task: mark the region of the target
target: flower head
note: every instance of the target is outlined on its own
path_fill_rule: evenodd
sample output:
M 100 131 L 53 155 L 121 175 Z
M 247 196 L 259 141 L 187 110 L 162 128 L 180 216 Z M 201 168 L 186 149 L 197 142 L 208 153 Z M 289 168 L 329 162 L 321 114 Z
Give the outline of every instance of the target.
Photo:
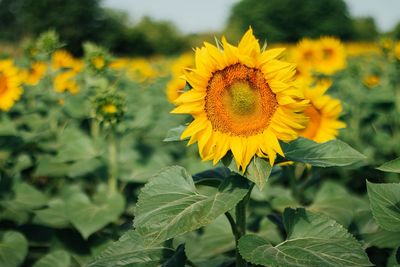
M 198 142 L 200 156 L 205 160 L 213 160 L 215 165 L 230 149 L 239 169 L 244 171 L 252 158 L 256 155 L 260 157 L 268 157 L 272 166 L 277 154 L 284 155 L 278 140 L 290 141 L 298 137 L 298 131 L 303 128 L 307 118 L 301 113 L 309 103 L 303 99 L 303 92 L 297 88 L 293 78 L 295 71 L 295 65 L 277 59 L 285 49 L 274 49 L 263 51 L 250 28 L 243 37 L 237 47 L 232 45 L 222 38 L 223 51 L 213 45 L 206 43 L 195 51 L 195 68 L 186 70 L 184 77 L 192 88 L 177 98 L 175 102 L 177 106 L 171 113 L 191 114 L 194 119 L 183 133 L 181 139 L 190 137 L 189 145 Z
M 15 102 L 19 100 L 22 94 L 23 90 L 21 86 L 21 81 L 18 69 L 16 68 L 11 60 L 0 60 L 0 110 L 7 111 L 13 106 Z

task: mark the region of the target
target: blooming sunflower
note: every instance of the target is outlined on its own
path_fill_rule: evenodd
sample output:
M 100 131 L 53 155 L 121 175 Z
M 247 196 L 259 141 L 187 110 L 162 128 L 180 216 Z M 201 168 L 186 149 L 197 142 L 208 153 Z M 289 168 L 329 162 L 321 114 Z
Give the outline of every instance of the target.
M 238 168 L 244 172 L 251 159 L 256 155 L 260 157 L 269 158 L 270 164 L 273 164 L 277 154 L 284 155 L 278 140 L 290 141 L 298 137 L 298 131 L 303 128 L 306 118 L 302 112 L 308 103 L 303 97 L 303 92 L 296 87 L 293 78 L 295 71 L 295 65 L 278 60 L 279 55 L 285 50 L 280 48 L 263 51 L 250 28 L 242 38 L 237 47 L 230 44 L 222 37 L 223 51 L 205 41 L 204 46 L 195 50 L 195 68 L 185 70 L 184 78 L 193 87 L 181 95 L 175 102 L 178 106 L 171 112 L 178 114 L 191 114 L 194 119 L 182 134 L 181 139 L 190 137 L 189 145 L 198 142 L 199 153 L 203 160 L 212 160 L 215 165 L 230 149 L 236 162 Z
M 43 78 L 45 74 L 47 69 L 47 64 L 44 62 L 39 61 L 32 63 L 32 64 L 29 70 L 25 70 L 23 73 L 24 79 L 26 84 L 33 86 L 37 85 L 42 78 Z
M 292 58 L 295 63 L 296 61 L 298 74 L 302 74 L 299 76 L 309 75 L 310 71 L 314 69 L 316 64 L 321 58 L 321 51 L 319 45 L 317 41 L 305 38 L 301 40 L 293 51 Z
M 68 68 L 72 68 L 74 64 L 74 59 L 73 57 L 68 51 L 64 50 L 56 50 L 52 55 L 52 65 L 53 69 Z
M 341 102 L 325 94 L 332 83 L 328 81 L 322 81 L 313 86 L 304 86 L 304 95 L 305 99 L 309 100 L 310 104 L 304 112 L 309 119 L 309 121 L 306 128 L 299 132 L 301 136 L 302 136 L 320 143 L 335 139 L 338 134 L 338 130 L 346 127 L 346 124 L 338 120 L 339 117 L 342 110 Z
M 319 43 L 321 54 L 321 59 L 317 62 L 316 69 L 318 72 L 329 75 L 333 74 L 342 69 L 346 67 L 346 56 L 345 49 L 342 43 L 337 39 L 333 37 L 323 37 L 319 39 Z
M 0 110 L 7 111 L 13 106 L 15 102 L 19 100 L 23 91 L 21 87 L 21 82 L 18 69 L 14 66 L 12 60 L 0 60 Z

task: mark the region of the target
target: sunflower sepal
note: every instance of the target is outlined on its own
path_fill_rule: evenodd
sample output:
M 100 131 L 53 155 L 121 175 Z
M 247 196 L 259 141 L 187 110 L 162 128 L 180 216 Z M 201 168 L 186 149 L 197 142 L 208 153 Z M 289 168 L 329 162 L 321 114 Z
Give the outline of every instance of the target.
M 273 167 L 270 163 L 268 159 L 256 156 L 252 158 L 246 169 L 239 169 L 235 160 L 232 153 L 230 152 L 222 159 L 222 163 L 231 171 L 240 175 L 244 177 L 248 180 L 254 183 L 258 188 L 262 191 L 271 173 Z

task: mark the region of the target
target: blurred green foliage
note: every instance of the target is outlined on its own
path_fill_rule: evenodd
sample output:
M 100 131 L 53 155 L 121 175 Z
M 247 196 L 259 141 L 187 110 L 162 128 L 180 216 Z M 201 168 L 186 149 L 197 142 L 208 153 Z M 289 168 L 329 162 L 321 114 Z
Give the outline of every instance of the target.
M 287 0 L 271 0 L 267 1 L 247 0 L 242 0 L 233 7 L 226 30 L 228 34 L 237 39 L 240 33 L 244 32 L 250 25 L 254 28 L 255 34 L 263 40 L 266 38 L 268 42 L 295 42 L 304 37 L 317 37 L 321 35 L 334 35 L 344 39 L 350 39 L 352 36 L 351 28 L 347 26 L 351 23 L 346 4 L 341 0 L 322 0 L 318 1 L 308 0 L 299 1 Z
M 55 0 L 0 0 L 0 40 L 16 42 L 26 37 L 33 37 L 49 29 L 54 29 L 59 33 L 62 40 L 68 40 L 67 48 L 75 54 L 82 55 L 81 44 L 85 41 L 92 41 L 107 47 L 118 54 L 138 55 L 161 54 L 171 54 L 181 52 L 188 48 L 185 38 L 181 36 L 173 25 L 167 22 L 157 22 L 149 18 L 145 18 L 133 27 L 129 23 L 127 14 L 110 9 L 102 8 L 100 0 L 75 1 Z

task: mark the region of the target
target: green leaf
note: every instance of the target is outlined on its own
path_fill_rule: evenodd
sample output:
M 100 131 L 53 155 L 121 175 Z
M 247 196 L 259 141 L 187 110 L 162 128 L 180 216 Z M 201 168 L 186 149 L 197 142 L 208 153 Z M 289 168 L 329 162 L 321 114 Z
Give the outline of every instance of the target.
M 375 184 L 367 182 L 368 195 L 370 200 L 370 204 L 373 215 L 378 224 L 384 229 L 389 231 L 400 232 L 400 184 Z
M 85 239 L 86 239 L 93 233 L 101 229 L 118 218 L 124 209 L 125 203 L 124 197 L 119 193 L 108 193 L 105 187 L 99 191 L 93 198 L 91 201 L 88 196 L 82 192 L 71 195 L 67 202 L 67 208 L 66 206 L 68 220 L 75 226 Z
M 25 237 L 21 233 L 13 231 L 8 231 L 0 235 L 0 266 L 5 267 L 17 267 L 21 265 L 25 258 L 27 254 L 28 250 L 28 243 Z
M 60 162 L 64 162 L 84 160 L 91 159 L 100 155 L 101 151 L 96 147 L 93 141 L 89 137 L 79 130 L 72 128 L 70 129 L 66 129 L 61 136 L 60 147 L 58 153 L 56 157 L 56 161 Z
M 48 207 L 40 210 L 36 210 L 35 213 L 34 221 L 35 223 L 55 228 L 64 228 L 66 227 L 70 224 L 66 215 L 66 208 L 67 206 L 65 201 L 61 199 L 54 199 L 50 201 L 49 200 Z
M 101 167 L 103 163 L 98 159 L 96 158 L 91 158 L 93 159 L 81 160 L 83 161 L 78 161 L 69 166 L 68 176 L 72 178 L 80 177 L 93 172 L 97 169 Z
M 397 248 L 400 244 L 400 232 L 393 232 L 385 230 L 381 228 L 378 228 L 378 230 L 372 233 L 363 234 L 362 236 L 363 240 L 367 245 L 368 247 L 373 246 L 375 246 L 379 248 Z
M 186 253 L 188 257 L 191 261 L 195 262 L 212 258 L 222 254 L 229 251 L 234 250 L 235 246 L 235 241 L 232 232 L 231 227 L 225 215 L 220 215 L 214 222 L 209 225 L 205 226 L 202 234 L 192 235 L 189 236 L 185 239 Z
M 183 132 L 187 127 L 182 125 L 168 130 L 168 132 L 166 136 L 163 141 L 166 142 L 170 142 L 181 141 L 181 138 L 180 138 Z
M 137 205 L 136 214 L 134 224 L 138 232 L 142 235 L 151 243 L 161 242 L 209 224 L 219 216 L 232 208 L 245 196 L 248 191 L 248 184 L 245 179 L 238 176 L 231 176 L 223 180 L 218 188 L 205 186 L 196 188 L 192 179 L 182 167 L 175 166 L 164 169 L 150 180 L 141 191 Z
M 260 190 L 264 190 L 263 189 L 271 173 L 272 168 L 269 162 L 265 159 L 260 158 L 256 156 L 250 161 L 250 163 L 247 168 L 245 175 L 246 178 L 255 183 Z
M 290 267 L 327 266 L 337 267 L 358 266 L 371 266 L 366 254 L 357 240 L 346 231 L 343 227 L 332 220 L 322 215 L 315 214 L 308 212 L 303 209 L 286 209 L 283 216 L 284 223 L 287 234 L 287 240 L 273 247 L 266 239 L 253 235 L 247 235 L 242 237 L 239 241 L 239 251 L 246 261 L 256 264 L 267 266 L 286 266 Z
M 385 163 L 376 169 L 387 172 L 391 172 L 400 173 L 400 157 L 398 158 L 393 160 Z
M 167 259 L 173 256 L 174 251 L 161 245 L 149 246 L 145 241 L 145 240 L 137 231 L 131 230 L 126 233 L 116 242 L 111 245 L 92 262 L 85 266 L 88 267 L 111 267 L 109 266 L 117 267 L 124 266 L 147 267 L 154 267 L 158 266 Z
M 349 226 L 352 221 L 354 215 L 354 211 L 356 208 L 355 204 L 354 197 L 348 193 L 346 189 L 342 186 L 336 183 L 330 182 L 325 182 L 320 189 L 317 194 L 312 205 L 308 207 L 309 210 L 324 214 L 330 217 L 346 227 Z
M 69 170 L 70 164 L 65 163 L 61 162 L 55 162 L 54 158 L 49 156 L 43 156 L 38 159 L 38 165 L 34 173 L 34 176 L 37 177 L 43 176 L 48 177 L 57 177 L 66 176 Z
M 33 266 L 34 267 L 69 267 L 71 263 L 71 257 L 66 251 L 62 250 L 58 250 L 50 253 L 44 256 L 36 262 Z
M 4 209 L 0 214 L 0 218 L 6 219 L 17 222 L 18 224 L 22 224 L 26 222 L 29 216 L 29 212 L 35 209 L 39 208 L 43 206 L 47 203 L 47 197 L 41 192 L 34 187 L 26 183 L 18 183 L 14 185 L 13 190 L 15 194 L 14 198 L 9 200 L 3 200 L 0 204 Z
M 344 166 L 350 165 L 357 162 L 365 159 L 366 157 L 345 143 L 339 140 L 332 140 L 325 143 L 317 143 L 311 140 L 304 138 L 299 138 L 287 144 L 281 143 L 282 148 L 286 158 L 298 162 L 307 163 L 319 167 Z

